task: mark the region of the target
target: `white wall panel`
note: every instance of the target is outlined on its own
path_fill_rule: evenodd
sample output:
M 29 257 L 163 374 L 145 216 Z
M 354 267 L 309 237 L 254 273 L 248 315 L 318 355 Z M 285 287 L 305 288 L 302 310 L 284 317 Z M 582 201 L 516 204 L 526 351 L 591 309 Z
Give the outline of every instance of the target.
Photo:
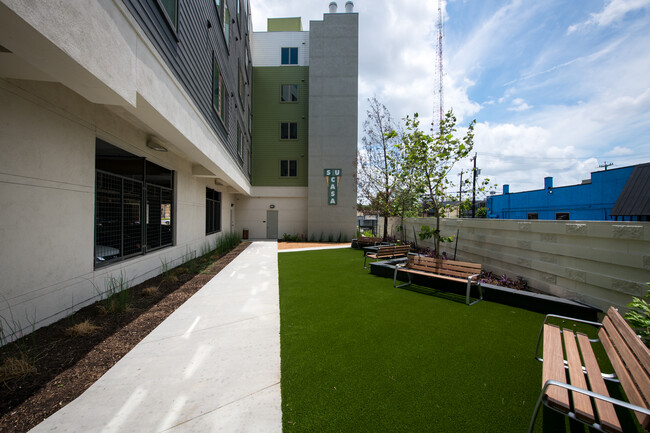
M 298 47 L 298 66 L 309 66 L 309 32 L 254 32 L 252 38 L 252 54 L 254 67 L 269 67 L 286 66 L 281 64 L 281 48 L 286 47 Z

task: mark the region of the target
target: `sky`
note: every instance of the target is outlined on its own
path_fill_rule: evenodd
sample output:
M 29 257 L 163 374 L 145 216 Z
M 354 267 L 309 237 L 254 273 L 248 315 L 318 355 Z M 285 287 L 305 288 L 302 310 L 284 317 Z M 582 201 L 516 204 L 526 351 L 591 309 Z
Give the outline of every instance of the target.
M 461 136 L 473 118 L 477 121 L 474 143 L 481 175 L 490 179 L 500 193 L 504 184 L 509 184 L 511 192 L 543 189 L 543 177 L 554 177 L 554 186 L 578 184 L 605 163 L 614 163 L 609 169 L 650 162 L 650 0 L 447 0 L 442 3 L 443 21 L 444 110 L 454 109 Z M 418 112 L 423 125 L 429 125 L 437 106 L 436 75 L 438 0 L 356 0 L 354 10 L 359 13 L 359 144 L 363 135 L 363 121 L 367 118 L 368 98 L 375 97 L 388 108 L 395 122 L 403 123 L 404 116 Z M 304 30 L 309 30 L 309 20 L 322 20 L 330 0 L 250 0 L 254 31 L 266 31 L 266 18 L 301 17 Z M 338 12 L 344 12 L 345 0 L 338 0 Z M 458 168 L 469 168 L 470 162 L 465 160 Z

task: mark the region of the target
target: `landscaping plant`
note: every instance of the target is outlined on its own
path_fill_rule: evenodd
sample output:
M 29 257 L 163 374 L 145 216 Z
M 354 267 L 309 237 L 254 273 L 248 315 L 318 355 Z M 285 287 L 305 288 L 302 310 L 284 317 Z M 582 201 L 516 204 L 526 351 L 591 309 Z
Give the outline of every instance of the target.
M 650 346 L 650 305 L 647 300 L 650 300 L 650 289 L 648 293 L 642 298 L 633 297 L 632 302 L 627 306 L 632 309 L 626 313 L 624 317 L 635 330 L 649 348 Z M 650 288 L 650 282 L 646 283 Z

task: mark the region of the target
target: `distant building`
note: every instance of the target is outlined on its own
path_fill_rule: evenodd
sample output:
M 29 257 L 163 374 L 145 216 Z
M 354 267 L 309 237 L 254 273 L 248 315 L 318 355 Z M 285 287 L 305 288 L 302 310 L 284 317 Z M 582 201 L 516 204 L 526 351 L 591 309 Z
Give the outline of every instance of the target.
M 491 196 L 487 200 L 487 217 L 495 219 L 531 219 L 554 220 L 613 220 L 648 221 L 650 217 L 650 163 L 590 173 L 592 177 L 577 185 L 553 187 L 553 177 L 544 178 L 544 189 L 515 193 L 509 193 L 509 185 L 503 185 L 503 194 Z

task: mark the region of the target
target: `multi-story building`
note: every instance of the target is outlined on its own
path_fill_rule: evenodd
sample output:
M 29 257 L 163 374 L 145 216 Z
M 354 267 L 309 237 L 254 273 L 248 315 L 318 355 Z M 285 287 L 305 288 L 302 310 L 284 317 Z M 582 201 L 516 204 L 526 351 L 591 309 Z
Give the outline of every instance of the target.
M 324 15 L 324 21 L 311 21 L 309 32 L 302 31 L 301 18 L 268 19 L 268 32 L 253 33 L 253 117 L 252 198 L 242 196 L 238 205 L 242 212 L 242 221 L 254 237 L 274 238 L 285 233 L 315 240 L 346 239 L 356 230 L 356 198 L 355 173 L 358 97 L 358 15 L 353 13 L 332 13 Z M 351 10 L 351 1 L 345 7 Z
M 161 272 L 164 265 L 173 265 L 208 248 L 223 233 L 248 231 L 250 237 L 275 239 L 282 233 L 352 237 L 355 225 L 354 155 L 356 151 L 358 18 L 356 13 L 330 13 L 311 24 L 311 32 L 274 32 L 275 26 L 258 36 L 299 34 L 295 43 L 263 46 L 252 33 L 250 5 L 247 0 L 101 0 L 90 2 L 25 2 L 21 0 L 0 0 L 0 245 L 0 317 L 16 317 L 20 326 L 47 324 L 95 300 L 110 277 L 121 276 L 134 285 Z M 328 205 L 329 189 L 324 169 L 340 169 L 334 180 L 337 203 Z M 265 74 L 266 66 L 285 70 L 281 79 Z M 299 65 L 291 63 L 297 47 Z

